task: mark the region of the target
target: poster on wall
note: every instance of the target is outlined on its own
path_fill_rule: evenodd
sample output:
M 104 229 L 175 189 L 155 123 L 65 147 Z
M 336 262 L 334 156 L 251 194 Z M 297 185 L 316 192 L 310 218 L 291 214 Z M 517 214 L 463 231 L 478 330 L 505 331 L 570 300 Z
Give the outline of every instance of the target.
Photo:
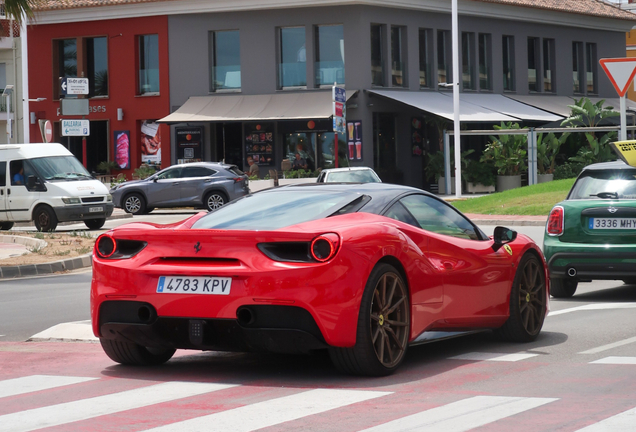
M 161 137 L 159 124 L 154 120 L 145 120 L 141 122 L 141 162 L 150 165 L 161 165 Z
M 274 153 L 273 146 L 274 142 L 273 125 L 265 124 L 257 124 L 255 125 L 247 125 L 245 132 L 246 165 L 250 157 L 258 166 L 274 166 Z
M 362 160 L 362 132 L 361 121 L 348 121 L 347 124 L 347 138 L 348 156 L 349 160 Z
M 422 156 L 423 152 L 424 140 L 424 133 L 423 122 L 421 118 L 417 118 L 413 117 L 411 123 L 411 129 L 412 151 L 412 156 Z
M 114 131 L 114 139 L 115 147 L 114 151 L 115 157 L 115 162 L 120 169 L 130 169 L 130 131 L 127 130 L 123 131 Z
M 177 163 L 180 164 L 191 162 L 196 162 L 201 161 L 203 129 L 202 127 L 175 127 L 177 154 Z

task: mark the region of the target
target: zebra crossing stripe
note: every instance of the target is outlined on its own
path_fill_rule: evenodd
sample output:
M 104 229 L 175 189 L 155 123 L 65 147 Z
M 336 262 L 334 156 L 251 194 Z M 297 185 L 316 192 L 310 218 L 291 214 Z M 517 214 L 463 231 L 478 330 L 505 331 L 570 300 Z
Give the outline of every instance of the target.
M 489 361 L 510 362 L 514 362 L 538 356 L 538 354 L 526 353 L 512 353 L 510 354 L 475 352 L 465 354 L 461 355 L 452 357 L 450 359 L 460 360 L 479 361 Z
M 174 382 L 169 382 L 117 393 L 74 401 L 45 407 L 32 409 L 0 416 L 0 432 L 25 432 L 43 428 L 55 426 L 143 407 L 229 388 L 237 386 L 227 384 Z
M 594 364 L 604 364 L 625 365 L 636 365 L 636 357 L 627 357 L 613 356 L 609 356 L 589 363 Z
M 401 432 L 413 431 L 418 432 L 461 432 L 486 425 L 493 422 L 549 403 L 559 399 L 552 398 L 498 397 L 494 396 L 476 396 L 431 409 L 364 430 L 363 432 L 378 432 L 382 431 Z
M 90 381 L 98 378 L 58 376 L 36 375 L 22 377 L 0 381 L 0 398 L 14 396 L 34 392 L 70 385 Z
M 327 389 L 316 389 L 297 394 L 269 400 L 233 409 L 183 421 L 151 429 L 145 432 L 213 432 L 217 431 L 248 432 L 294 420 L 390 394 L 391 392 Z
M 636 408 L 634 408 L 586 427 L 577 431 L 578 432 L 605 432 L 609 431 L 616 432 L 629 432 L 633 431 L 636 424 Z

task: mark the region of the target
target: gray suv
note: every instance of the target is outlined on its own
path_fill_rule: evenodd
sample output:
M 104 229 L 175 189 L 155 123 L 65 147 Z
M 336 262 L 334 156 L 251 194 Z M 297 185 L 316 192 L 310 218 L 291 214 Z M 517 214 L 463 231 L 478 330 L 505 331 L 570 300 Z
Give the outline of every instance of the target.
M 185 207 L 196 207 L 211 210 L 217 209 L 230 201 L 249 193 L 248 182 L 248 177 L 234 165 L 208 162 L 198 162 L 172 166 L 156 173 L 144 180 L 129 181 L 113 187 L 110 191 L 115 206 L 135 215 L 147 213 L 156 208 Z

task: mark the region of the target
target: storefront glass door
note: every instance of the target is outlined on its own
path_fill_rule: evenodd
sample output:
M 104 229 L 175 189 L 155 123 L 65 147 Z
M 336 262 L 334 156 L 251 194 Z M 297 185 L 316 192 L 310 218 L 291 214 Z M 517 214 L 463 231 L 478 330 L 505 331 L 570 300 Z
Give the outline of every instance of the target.
M 315 147 L 316 133 L 289 133 L 285 135 L 285 155 L 294 165 L 295 154 L 299 153 L 300 157 L 306 161 L 308 170 L 314 171 L 317 168 L 316 159 L 317 161 Z

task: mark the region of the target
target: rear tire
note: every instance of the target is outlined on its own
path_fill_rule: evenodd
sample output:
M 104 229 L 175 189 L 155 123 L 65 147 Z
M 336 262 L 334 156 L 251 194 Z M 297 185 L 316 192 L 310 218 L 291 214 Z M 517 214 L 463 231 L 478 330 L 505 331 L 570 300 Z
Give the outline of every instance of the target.
M 56 215 L 52 208 L 45 205 L 43 205 L 35 209 L 33 217 L 34 223 L 37 230 L 47 232 L 53 231 L 56 229 L 58 222 Z
M 105 353 L 114 361 L 121 364 L 128 365 L 146 366 L 163 364 L 169 360 L 174 354 L 176 350 L 172 349 L 163 349 L 149 348 L 130 342 L 112 340 L 108 339 L 100 338 L 100 342 Z
M 356 337 L 356 344 L 351 348 L 343 348 L 333 347 L 329 349 L 331 359 L 338 370 L 345 373 L 358 375 L 377 376 L 385 376 L 394 372 L 399 366 L 403 360 L 407 349 L 410 332 L 410 304 L 408 290 L 400 273 L 391 265 L 383 263 L 376 266 L 370 274 L 361 302 Z
M 214 191 L 207 194 L 204 200 L 204 205 L 207 210 L 210 211 L 216 210 L 226 204 L 228 201 L 227 197 L 222 192 Z
M 14 225 L 14 222 L 4 222 L 0 223 L 0 230 L 6 231 L 11 230 L 11 229 Z
M 88 229 L 95 230 L 102 228 L 106 221 L 106 219 L 105 218 L 101 218 L 99 219 L 89 219 L 84 221 Z
M 553 297 L 558 298 L 567 298 L 571 297 L 575 294 L 578 285 L 578 281 L 574 280 L 566 279 L 558 279 L 550 279 L 550 293 Z
M 123 204 L 123 209 L 128 213 L 135 215 L 140 215 L 145 213 L 146 209 L 146 205 L 145 200 L 141 194 L 137 193 L 130 193 L 124 197 Z
M 510 296 L 510 303 L 509 307 L 510 315 L 506 323 L 494 332 L 502 339 L 515 342 L 530 342 L 535 340 L 540 333 L 546 314 L 547 290 L 544 266 L 534 254 L 527 253 L 520 261 L 513 283 Z

